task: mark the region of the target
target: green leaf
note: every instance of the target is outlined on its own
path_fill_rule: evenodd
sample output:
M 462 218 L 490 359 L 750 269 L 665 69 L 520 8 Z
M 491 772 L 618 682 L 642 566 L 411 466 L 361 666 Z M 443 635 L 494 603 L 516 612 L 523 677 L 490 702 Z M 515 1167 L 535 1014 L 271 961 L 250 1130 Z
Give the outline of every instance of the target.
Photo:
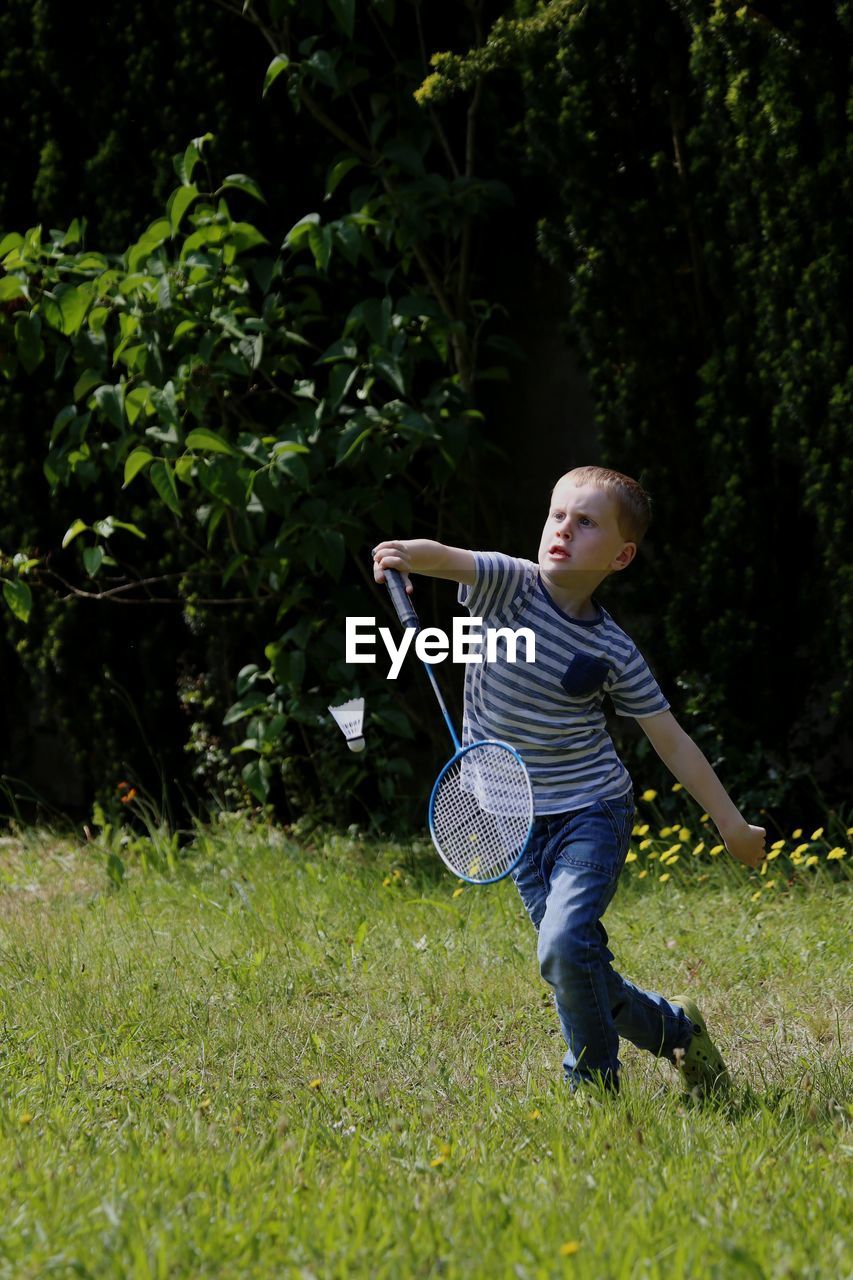
M 86 395 L 96 386 L 100 384 L 102 376 L 95 371 L 90 369 L 85 369 L 77 380 L 73 389 L 73 397 L 75 401 L 79 400 Z
M 309 228 L 308 241 L 318 270 L 326 271 L 330 261 L 333 239 L 331 227 L 327 226 L 320 227 L 315 225 Z
M 133 534 L 142 540 L 146 540 L 147 535 L 134 524 L 119 520 L 114 517 L 107 517 L 113 527 L 124 530 Z
M 335 465 L 343 463 L 369 435 L 372 429 L 371 425 L 361 428 L 361 423 L 350 425 L 342 434 L 338 446 Z
M 129 454 L 125 462 L 123 488 L 127 487 L 139 472 L 145 468 L 153 459 L 151 451 L 144 447 L 137 447 Z
M 229 233 L 229 238 L 234 245 L 236 254 L 242 253 L 261 244 L 267 244 L 268 240 L 258 229 L 246 222 L 234 222 L 231 227 Z
M 77 416 L 76 406 L 72 405 L 66 405 L 60 410 L 55 419 L 52 428 L 50 438 L 50 445 L 53 446 L 70 422 L 74 420 Z
M 83 551 L 83 561 L 87 574 L 94 579 L 104 559 L 104 551 L 102 547 L 98 546 L 88 547 Z
M 263 85 L 262 96 L 266 96 L 269 89 L 279 75 L 288 70 L 290 64 L 290 60 L 286 54 L 278 54 L 271 62 L 266 71 Z
M 41 338 L 41 322 L 39 316 L 23 313 L 17 316 L 15 324 L 15 335 L 18 359 L 26 372 L 31 373 L 35 370 L 44 358 L 44 348 Z
M 177 175 L 182 185 L 189 186 L 192 182 L 192 176 L 205 145 L 209 142 L 213 141 L 214 135 L 209 132 L 192 140 L 182 155 L 174 157 L 173 164 Z
M 149 475 L 156 491 L 167 507 L 176 515 L 181 515 L 181 509 L 172 468 L 166 460 L 156 460 L 152 465 Z
M 92 288 L 88 285 L 74 286 L 60 283 L 53 289 L 52 294 L 45 294 L 41 300 L 40 307 L 47 324 L 67 336 L 72 336 L 79 331 L 92 298 Z
M 241 770 L 241 776 L 248 789 L 261 803 L 265 802 L 269 794 L 271 773 L 271 766 L 268 761 L 261 759 L 254 759 Z
M 301 219 L 290 229 L 285 237 L 284 246 L 294 249 L 300 249 L 307 239 L 312 227 L 317 225 L 321 219 L 319 213 L 313 212 L 306 215 Z
M 132 427 L 139 415 L 149 402 L 151 388 L 147 385 L 140 385 L 127 392 L 125 398 L 125 410 L 128 421 Z
M 64 550 L 80 533 L 87 531 L 89 527 L 83 520 L 78 518 L 69 527 L 63 537 L 61 545 Z
M 406 395 L 407 391 L 402 369 L 398 360 L 389 355 L 375 356 L 372 362 L 374 369 L 402 395 Z
M 355 0 L 327 0 L 329 7 L 334 15 L 337 22 L 348 38 L 352 39 L 354 32 L 355 8 Z
M 24 242 L 24 238 L 17 232 L 11 232 L 4 236 L 0 241 L 0 261 L 8 254 L 14 250 L 19 248 Z
M 237 452 L 231 444 L 215 431 L 209 428 L 203 427 L 194 429 L 187 435 L 186 442 L 186 448 L 212 452 L 217 452 L 237 456 Z
M 173 237 L 177 232 L 183 217 L 190 206 L 199 195 L 197 187 L 193 184 L 179 186 L 168 199 L 166 210 Z
M 303 65 L 311 68 L 318 79 L 336 92 L 340 89 L 336 70 L 335 59 L 327 50 L 315 50 Z
M 244 174 L 233 174 L 226 177 L 218 191 L 231 188 L 240 190 L 262 203 L 266 203 L 260 188 L 254 179 Z
M 118 430 L 122 430 L 124 426 L 123 392 L 120 386 L 109 384 L 103 384 L 94 391 L 93 398 L 98 409 Z
M 15 617 L 26 623 L 30 615 L 32 604 L 32 596 L 29 586 L 20 580 L 3 580 L 3 595 L 8 607 Z
M 359 159 L 353 156 L 349 156 L 339 161 L 330 168 L 326 181 L 325 193 L 328 198 L 332 195 L 340 183 L 349 172 L 360 163 Z
M 345 553 L 345 542 L 342 534 L 334 530 L 321 530 L 317 550 L 318 557 L 322 566 L 336 581 L 340 580 L 344 565 Z
M 0 279 L 0 302 L 8 301 L 18 297 L 26 297 L 26 292 L 25 287 L 18 277 L 11 275 L 7 275 Z

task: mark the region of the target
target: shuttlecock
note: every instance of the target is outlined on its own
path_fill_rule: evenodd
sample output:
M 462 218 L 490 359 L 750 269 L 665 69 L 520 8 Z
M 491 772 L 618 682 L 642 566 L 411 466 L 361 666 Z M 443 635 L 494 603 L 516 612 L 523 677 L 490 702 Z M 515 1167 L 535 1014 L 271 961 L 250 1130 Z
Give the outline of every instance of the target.
M 337 707 L 327 707 L 345 736 L 349 749 L 354 752 L 361 752 L 365 747 L 365 740 L 362 733 L 364 713 L 364 698 L 355 698 Z

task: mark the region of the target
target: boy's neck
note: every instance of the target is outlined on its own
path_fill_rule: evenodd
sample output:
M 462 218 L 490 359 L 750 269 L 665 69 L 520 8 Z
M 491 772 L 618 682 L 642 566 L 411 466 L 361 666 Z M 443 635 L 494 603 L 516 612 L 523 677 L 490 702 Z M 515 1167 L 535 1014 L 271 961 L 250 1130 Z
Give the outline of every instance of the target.
M 578 571 L 572 575 L 572 581 L 567 585 L 563 583 L 558 585 L 545 573 L 540 569 L 539 574 L 543 587 L 555 605 L 566 614 L 579 621 L 596 621 L 600 615 L 600 610 L 592 601 L 592 595 L 606 575 Z

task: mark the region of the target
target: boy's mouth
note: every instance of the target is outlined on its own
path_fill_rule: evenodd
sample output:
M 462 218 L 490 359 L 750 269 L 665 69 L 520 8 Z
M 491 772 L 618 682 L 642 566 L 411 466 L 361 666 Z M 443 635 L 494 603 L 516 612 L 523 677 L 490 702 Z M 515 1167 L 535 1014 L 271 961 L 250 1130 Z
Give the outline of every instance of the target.
M 565 559 L 570 558 L 570 554 L 566 549 L 561 546 L 556 545 L 549 548 L 548 553 L 552 558 Z

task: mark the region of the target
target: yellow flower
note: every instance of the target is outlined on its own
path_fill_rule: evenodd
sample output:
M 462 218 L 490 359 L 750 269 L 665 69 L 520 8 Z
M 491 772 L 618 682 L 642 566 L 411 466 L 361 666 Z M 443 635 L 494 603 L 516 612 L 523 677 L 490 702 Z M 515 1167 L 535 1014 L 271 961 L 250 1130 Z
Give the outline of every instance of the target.
M 657 791 L 648 788 L 640 797 L 641 800 L 647 802 L 651 802 L 655 800 L 657 796 Z
M 819 827 L 812 833 L 811 838 L 813 840 L 817 840 L 823 835 L 824 829 L 823 827 Z
M 637 829 L 637 834 L 641 836 L 645 836 L 648 832 L 649 828 L 648 824 L 644 824 Z
M 442 1142 L 438 1144 L 438 1148 L 441 1155 L 445 1157 L 449 1157 L 452 1151 L 452 1145 L 446 1142 Z
M 648 838 L 641 841 L 639 846 L 640 850 L 645 850 L 653 841 Z
M 724 847 L 722 844 L 718 844 L 710 849 L 710 854 L 714 856 L 718 855 L 723 851 Z
M 638 878 L 645 878 L 648 874 L 647 869 L 641 869 L 638 874 Z
M 446 1157 L 441 1154 L 433 1159 L 430 1163 L 430 1168 L 435 1168 L 440 1166 L 445 1163 Z
M 838 860 L 844 857 L 846 852 L 842 847 L 834 847 L 827 855 L 827 860 Z
M 767 881 L 764 887 L 767 890 L 771 889 L 775 887 L 777 883 L 776 879 L 772 879 Z
M 771 850 L 781 850 L 784 846 L 786 842 L 783 838 L 771 844 Z
M 820 861 L 817 855 L 810 855 L 805 861 L 805 866 L 808 867 L 815 865 Z
M 535 1120 L 539 1118 L 541 1113 L 537 1108 L 528 1113 L 528 1118 L 531 1120 Z
M 632 850 L 628 852 L 625 860 L 627 864 L 636 861 L 638 856 L 637 853 Z
M 659 882 L 664 883 L 670 879 L 670 875 L 668 872 L 659 876 Z
M 700 817 L 700 822 L 704 824 L 710 821 L 710 816 L 706 813 Z
M 670 866 L 675 864 L 679 859 L 680 854 L 673 854 L 665 859 L 664 865 Z
M 849 836 L 853 836 L 853 827 L 848 827 L 846 833 Z
M 705 847 L 704 842 L 699 842 L 694 848 L 692 852 L 694 856 L 698 856 L 704 851 Z
M 671 789 L 673 793 L 676 793 L 683 789 L 683 784 L 676 782 Z
M 206 1110 L 210 1108 L 211 1104 L 211 1100 L 208 1096 L 200 1101 L 199 1106 L 199 1110 Z
M 559 1249 L 559 1255 L 562 1257 L 569 1257 L 574 1255 L 580 1250 L 580 1242 L 573 1240 L 562 1244 Z
M 751 901 L 754 902 L 760 898 L 762 890 L 758 889 L 751 897 Z
M 682 849 L 682 845 L 680 843 L 676 843 L 669 848 L 662 856 L 665 857 L 675 853 L 679 853 Z
M 667 826 L 660 829 L 659 834 L 661 838 L 665 838 L 669 836 L 675 828 Z
M 802 835 L 802 829 L 798 828 L 792 832 L 792 839 L 799 839 Z
M 691 836 L 690 831 L 686 827 L 682 827 L 678 833 L 678 837 L 681 842 L 685 843 L 689 841 Z
M 464 892 L 464 888 L 461 886 L 456 888 L 453 892 L 452 897 L 456 898 Z
M 809 847 L 807 843 L 802 843 L 795 848 L 792 853 L 792 857 L 799 855 L 806 851 Z
M 19 1122 L 22 1127 L 28 1125 L 32 1122 L 33 1118 L 32 1114 L 28 1112 L 24 1112 L 20 1117 L 20 1121 Z
M 310 1081 L 308 1085 L 309 1089 L 316 1090 L 321 1088 L 322 1082 L 321 1078 L 315 1078 Z
M 392 882 L 390 876 L 386 876 L 382 881 L 383 887 L 390 886 Z
M 781 849 L 773 847 L 766 855 L 766 860 L 773 860 L 779 857 L 781 853 Z

